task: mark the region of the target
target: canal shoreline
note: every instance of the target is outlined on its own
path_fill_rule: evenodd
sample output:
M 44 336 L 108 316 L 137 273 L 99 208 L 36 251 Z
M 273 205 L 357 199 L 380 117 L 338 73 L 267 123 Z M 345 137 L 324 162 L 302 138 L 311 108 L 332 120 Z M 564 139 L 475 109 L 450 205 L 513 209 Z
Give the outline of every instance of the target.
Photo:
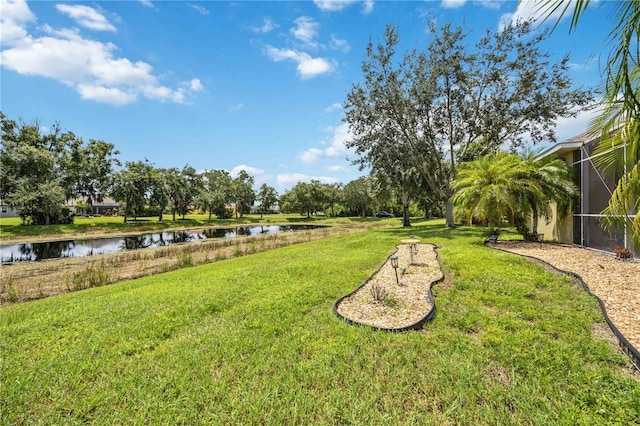
M 249 225 L 220 227 L 201 227 L 181 230 L 171 229 L 161 231 L 137 233 L 126 236 L 111 235 L 102 237 L 86 236 L 38 242 L 0 242 L 0 260 L 3 265 L 21 262 L 40 261 L 58 258 L 69 258 L 82 257 L 158 247 L 165 247 L 178 244 L 188 244 L 206 240 L 220 239 L 283 232 L 296 232 L 326 227 L 326 225 L 308 224 L 253 224 Z
M 85 239 L 118 238 L 134 236 L 143 234 L 165 232 L 193 231 L 205 229 L 231 229 L 241 227 L 260 226 L 260 224 L 248 222 L 228 225 L 214 225 L 208 226 L 204 225 L 192 226 L 178 226 L 174 227 L 142 229 L 138 228 L 131 231 L 125 231 L 117 230 L 113 232 L 105 232 L 104 230 L 67 233 L 63 234 L 59 233 L 34 236 L 3 236 L 0 240 L 0 245 L 18 244 L 25 243 L 39 243 Z M 269 222 L 261 225 L 266 226 L 276 225 L 281 226 L 297 226 L 314 225 L 307 222 Z M 331 226 L 329 225 L 319 225 L 314 226 Z
M 213 239 L 162 247 L 149 248 L 116 253 L 95 255 L 78 258 L 66 258 L 8 264 L 3 264 L 0 280 L 0 307 L 94 287 L 106 285 L 187 267 L 215 262 L 295 244 L 358 232 L 365 229 L 346 227 L 325 227 L 311 230 L 247 236 L 225 239 Z

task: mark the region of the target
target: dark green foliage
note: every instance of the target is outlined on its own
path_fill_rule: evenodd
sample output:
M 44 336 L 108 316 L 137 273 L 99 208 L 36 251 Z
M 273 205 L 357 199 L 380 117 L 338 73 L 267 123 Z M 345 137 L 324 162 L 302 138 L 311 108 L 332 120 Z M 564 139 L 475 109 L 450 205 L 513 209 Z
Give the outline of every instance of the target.
M 241 170 L 236 178 L 231 182 L 231 190 L 232 198 L 236 205 L 236 218 L 239 212 L 241 218 L 244 214 L 248 214 L 255 201 L 255 193 L 253 189 L 254 178 L 248 174 L 245 170 Z
M 526 136 L 534 142 L 553 140 L 555 123 L 558 118 L 573 116 L 590 102 L 592 97 L 589 91 L 573 89 L 568 73 L 568 56 L 554 63 L 549 54 L 539 48 L 545 37 L 544 32 L 536 32 L 530 22 L 522 22 L 493 33 L 489 32 L 474 46 L 468 46 L 463 29 L 447 24 L 437 29 L 432 23 L 429 28 L 433 37 L 426 49 L 398 53 L 399 31 L 388 25 L 381 42 L 377 46 L 370 42 L 362 66 L 365 82 L 353 84 L 345 104 L 345 119 L 353 136 L 346 146 L 355 150 L 357 164 L 375 169 L 390 170 L 386 165 L 396 163 L 398 158 L 411 163 L 431 193 L 446 205 L 446 226 L 454 226 L 451 198 L 453 191 L 449 183 L 455 178 L 459 162 L 474 159 L 492 152 L 506 144 L 514 148 L 522 145 Z
M 72 216 L 62 208 L 66 200 L 73 198 L 84 198 L 83 202 L 89 209 L 94 201 L 101 201 L 108 191 L 112 166 L 119 163 L 113 156 L 118 154 L 113 145 L 102 141 L 91 140 L 86 144 L 71 132 L 63 132 L 57 124 L 52 127 L 48 134 L 41 133 L 40 123 L 36 120 L 31 124 L 17 123 L 0 112 L 2 147 L 0 151 L 0 199 L 18 211 L 24 223 L 37 225 L 46 224 L 64 224 L 72 222 Z

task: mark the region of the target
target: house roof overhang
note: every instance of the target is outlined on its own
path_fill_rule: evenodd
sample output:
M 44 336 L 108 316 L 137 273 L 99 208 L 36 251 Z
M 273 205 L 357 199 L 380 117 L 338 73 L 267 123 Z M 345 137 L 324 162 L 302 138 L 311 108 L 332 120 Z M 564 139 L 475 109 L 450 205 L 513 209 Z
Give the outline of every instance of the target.
M 554 145 L 537 155 L 535 159 L 539 159 L 554 155 L 560 155 L 565 153 L 574 151 L 581 148 L 585 144 L 594 140 L 598 138 L 599 136 L 589 132 L 586 132 L 581 134 Z

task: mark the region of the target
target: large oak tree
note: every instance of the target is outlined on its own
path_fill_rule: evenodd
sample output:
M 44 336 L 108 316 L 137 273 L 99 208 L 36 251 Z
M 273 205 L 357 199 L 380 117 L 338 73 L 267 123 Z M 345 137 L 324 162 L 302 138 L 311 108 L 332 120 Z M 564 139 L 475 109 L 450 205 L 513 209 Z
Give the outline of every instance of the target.
M 466 33 L 447 24 L 440 28 L 430 25 L 432 40 L 424 51 L 398 52 L 399 38 L 398 29 L 388 25 L 382 42 L 376 45 L 370 40 L 362 66 L 364 82 L 353 84 L 345 104 L 345 119 L 353 136 L 347 143 L 347 147 L 354 149 L 357 157 L 354 162 L 366 168 L 388 163 L 379 159 L 395 150 L 397 155 L 408 156 L 430 191 L 446 204 L 446 226 L 454 226 L 451 182 L 455 176 L 458 163 L 490 153 L 505 145 L 515 148 L 530 140 L 534 142 L 555 140 L 554 127 L 557 118 L 574 116 L 592 101 L 591 91 L 573 88 L 568 74 L 568 56 L 554 63 L 550 55 L 540 49 L 540 44 L 547 34 L 533 31 L 530 22 L 522 22 L 495 33 L 488 32 L 473 47 L 466 43 Z

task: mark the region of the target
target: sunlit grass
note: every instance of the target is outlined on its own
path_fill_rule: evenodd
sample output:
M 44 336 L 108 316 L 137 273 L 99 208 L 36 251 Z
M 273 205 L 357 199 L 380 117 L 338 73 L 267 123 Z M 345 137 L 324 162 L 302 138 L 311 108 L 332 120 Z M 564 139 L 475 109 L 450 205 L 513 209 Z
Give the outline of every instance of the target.
M 375 230 L 313 242 L 9 307 L 1 310 L 3 360 L 0 413 L 4 424 L 71 424 L 87 422 L 102 424 L 540 424 L 630 424 L 640 419 L 640 383 L 629 374 L 629 362 L 613 346 L 591 334 L 592 323 L 603 321 L 595 300 L 566 278 L 557 276 L 519 257 L 484 247 L 480 230 L 470 228 L 444 229 L 441 222 L 422 222 L 409 230 L 419 239 L 441 245 L 440 254 L 448 281 L 435 287 L 437 315 L 422 331 L 392 334 L 347 325 L 331 312 L 334 301 L 355 288 L 381 265 L 407 231 L 401 228 Z

